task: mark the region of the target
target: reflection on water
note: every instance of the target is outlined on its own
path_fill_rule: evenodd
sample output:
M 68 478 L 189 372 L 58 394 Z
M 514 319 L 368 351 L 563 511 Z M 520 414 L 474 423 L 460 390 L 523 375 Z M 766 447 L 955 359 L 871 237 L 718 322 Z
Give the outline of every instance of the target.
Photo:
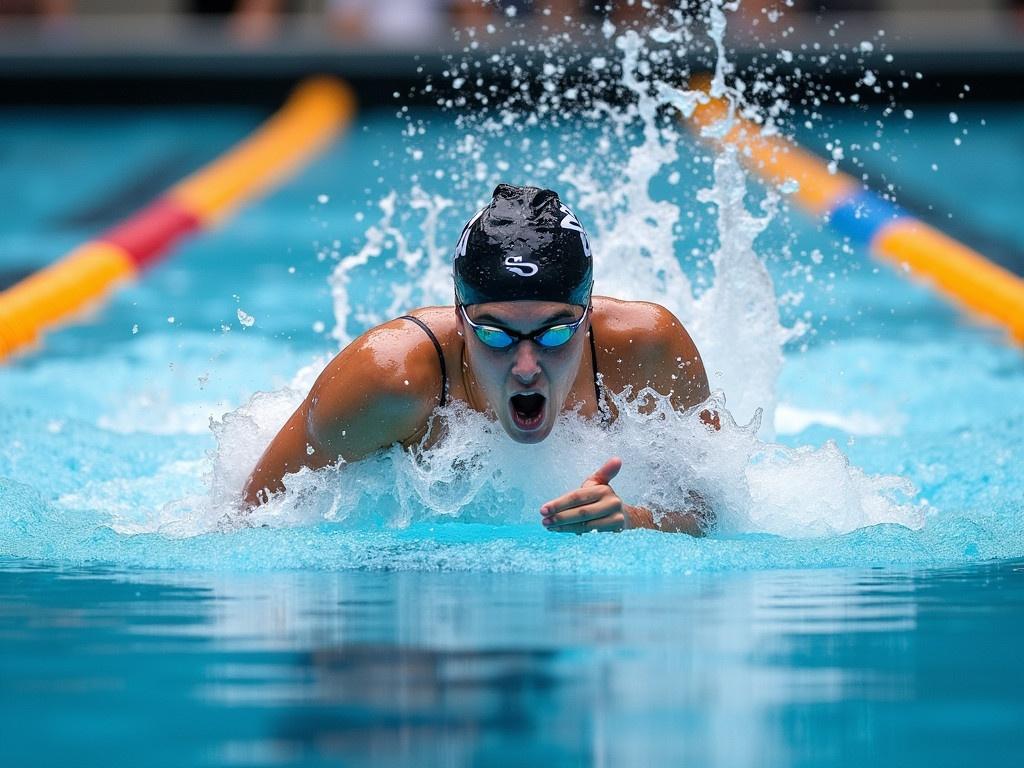
M 822 571 L 743 573 L 636 579 L 359 572 L 215 575 L 56 569 L 35 563 L 0 561 L 0 712 L 7 765 L 109 765 L 113 748 L 125 764 L 168 765 L 623 765 L 692 763 L 702 765 L 959 765 L 1006 753 L 1024 723 L 1018 644 L 1024 619 L 1024 564 L 1006 563 L 953 571 Z

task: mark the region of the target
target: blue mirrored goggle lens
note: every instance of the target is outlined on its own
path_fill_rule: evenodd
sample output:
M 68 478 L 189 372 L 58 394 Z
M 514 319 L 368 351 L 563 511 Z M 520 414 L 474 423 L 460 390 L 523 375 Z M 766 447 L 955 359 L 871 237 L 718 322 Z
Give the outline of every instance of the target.
M 473 330 L 480 341 L 487 346 L 492 348 L 499 349 L 507 348 L 514 343 L 514 339 L 506 332 L 498 328 L 487 326 L 474 326 Z
M 552 326 L 536 337 L 537 343 L 544 347 L 551 348 L 560 346 L 568 342 L 572 337 L 579 326 L 575 324 L 569 325 L 570 324 L 562 325 Z

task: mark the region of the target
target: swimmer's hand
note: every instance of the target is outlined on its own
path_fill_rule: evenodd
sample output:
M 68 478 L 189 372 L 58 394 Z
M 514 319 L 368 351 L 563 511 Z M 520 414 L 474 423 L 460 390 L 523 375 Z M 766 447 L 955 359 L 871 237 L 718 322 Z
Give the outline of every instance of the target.
M 543 525 L 552 531 L 581 534 L 591 531 L 621 531 L 629 527 L 629 509 L 611 487 L 610 483 L 622 468 L 622 460 L 613 456 L 583 482 L 580 488 L 545 503 L 540 509 Z
M 714 518 L 699 495 L 691 492 L 691 508 L 684 511 L 662 513 L 657 520 L 650 510 L 624 503 L 609 484 L 622 468 L 621 458 L 613 457 L 583 482 L 580 488 L 546 503 L 541 508 L 542 524 L 551 531 L 580 534 L 595 530 L 616 532 L 632 528 L 647 528 L 669 532 L 687 533 L 694 536 L 702 536 Z

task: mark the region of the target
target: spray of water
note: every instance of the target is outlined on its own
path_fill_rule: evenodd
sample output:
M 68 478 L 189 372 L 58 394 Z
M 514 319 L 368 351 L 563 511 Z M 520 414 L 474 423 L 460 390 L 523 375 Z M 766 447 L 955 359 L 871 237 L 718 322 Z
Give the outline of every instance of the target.
M 396 447 L 365 461 L 317 472 L 302 471 L 290 479 L 289 490 L 248 517 L 249 524 L 304 525 L 326 520 L 350 526 L 404 528 L 415 522 L 458 517 L 464 521 L 495 524 L 538 523 L 540 505 L 574 487 L 612 455 L 625 457 L 624 467 L 615 481 L 616 491 L 627 501 L 654 510 L 656 519 L 663 511 L 679 509 L 692 491 L 701 495 L 716 512 L 718 534 L 760 532 L 796 537 L 839 534 L 883 522 L 896 522 L 915 529 L 923 526 L 925 507 L 913 502 L 913 486 L 895 477 L 872 477 L 854 468 L 832 442 L 820 448 L 791 449 L 759 440 L 756 420 L 745 426 L 736 425 L 717 397 L 708 404 L 724 414 L 722 430 L 708 429 L 696 411 L 675 412 L 668 399 L 649 389 L 612 396 L 621 416 L 611 427 L 603 428 L 572 413 L 564 413 L 549 438 L 537 446 L 513 443 L 495 422 L 456 403 L 437 416 L 444 420 L 447 437 L 431 447 L 404 451 Z
M 656 392 L 640 388 L 612 394 L 621 417 L 607 429 L 567 412 L 545 443 L 528 447 L 511 442 L 496 423 L 455 403 L 435 417 L 445 422 L 445 437 L 429 448 L 406 451 L 395 446 L 363 461 L 290 476 L 287 492 L 247 516 L 237 515 L 238 492 L 263 448 L 304 395 L 324 360 L 308 366 L 285 390 L 261 394 L 214 425 L 218 446 L 208 471 L 208 493 L 166 505 L 147 525 L 169 534 L 186 535 L 236 526 L 290 527 L 325 521 L 356 529 L 403 528 L 419 521 L 452 518 L 481 523 L 537 523 L 540 504 L 574 487 L 612 454 L 626 460 L 615 486 L 624 500 L 659 511 L 675 509 L 695 491 L 716 511 L 718 533 L 763 532 L 795 537 L 836 534 L 887 521 L 919 529 L 926 507 L 913 501 L 914 488 L 900 478 L 869 476 L 852 465 L 835 445 L 790 449 L 770 442 L 783 345 L 805 329 L 781 324 L 774 285 L 756 245 L 780 204 L 772 190 L 756 205 L 737 158 L 728 153 L 708 158 L 680 124 L 704 95 L 679 85 L 685 48 L 698 37 L 690 17 L 676 11 L 646 34 L 605 24 L 600 34 L 613 41 L 618 60 L 593 57 L 581 82 L 567 87 L 561 36 L 531 56 L 544 58 L 539 91 L 534 93 L 514 56 L 508 59 L 514 93 L 501 103 L 482 77 L 471 94 L 464 62 L 452 62 L 450 95 L 441 101 L 457 111 L 461 139 L 432 148 L 445 171 L 415 176 L 408 192 L 391 192 L 380 201 L 380 220 L 368 229 L 362 248 L 338 261 L 331 279 L 336 323 L 332 336 L 343 346 L 358 332 L 418 305 L 450 302 L 450 244 L 456 231 L 498 180 L 562 188 L 592 233 L 596 256 L 596 292 L 662 303 L 682 319 L 702 352 L 715 394 L 710 405 L 722 413 L 722 430 L 708 430 L 694 412 L 678 413 Z M 711 92 L 748 116 L 754 108 L 742 101 L 743 86 L 731 85 L 723 38 L 729 4 L 713 1 L 707 26 L 716 60 Z M 677 187 L 680 171 L 704 172 L 705 186 L 694 193 Z M 445 195 L 429 191 L 423 181 L 430 176 L 448 181 Z M 694 277 L 694 261 L 707 263 L 711 278 Z M 139 531 L 139 521 L 114 521 L 123 530 Z M 593 152 L 566 151 L 585 138 Z M 664 180 L 678 192 L 664 194 Z M 602 96 L 613 85 L 615 98 Z

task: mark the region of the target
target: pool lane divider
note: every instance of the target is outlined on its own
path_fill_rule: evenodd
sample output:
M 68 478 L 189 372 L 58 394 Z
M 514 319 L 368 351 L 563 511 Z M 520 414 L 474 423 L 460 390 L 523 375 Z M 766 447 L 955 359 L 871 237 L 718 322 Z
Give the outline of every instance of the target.
M 244 140 L 206 166 L 187 177 L 147 207 L 51 264 L 0 293 L 0 361 L 38 341 L 44 332 L 99 302 L 112 289 L 164 258 L 181 239 L 217 225 L 245 203 L 275 187 L 321 152 L 350 124 L 356 111 L 354 95 L 347 85 L 333 78 L 320 77 L 301 82 L 278 112 Z
M 766 134 L 758 125 L 736 114 L 727 100 L 708 96 L 700 100 L 688 122 L 704 137 L 735 148 L 741 161 L 763 180 L 781 187 L 796 181 L 798 188 L 791 194 L 798 206 L 813 216 L 826 218 L 832 228 L 855 244 L 865 246 L 878 257 L 930 283 L 954 303 L 1003 326 L 1018 344 L 1024 344 L 1024 279 L 922 221 L 865 186 L 850 174 L 831 170 L 824 160 L 779 136 Z M 708 94 L 707 80 L 696 78 L 692 85 Z

